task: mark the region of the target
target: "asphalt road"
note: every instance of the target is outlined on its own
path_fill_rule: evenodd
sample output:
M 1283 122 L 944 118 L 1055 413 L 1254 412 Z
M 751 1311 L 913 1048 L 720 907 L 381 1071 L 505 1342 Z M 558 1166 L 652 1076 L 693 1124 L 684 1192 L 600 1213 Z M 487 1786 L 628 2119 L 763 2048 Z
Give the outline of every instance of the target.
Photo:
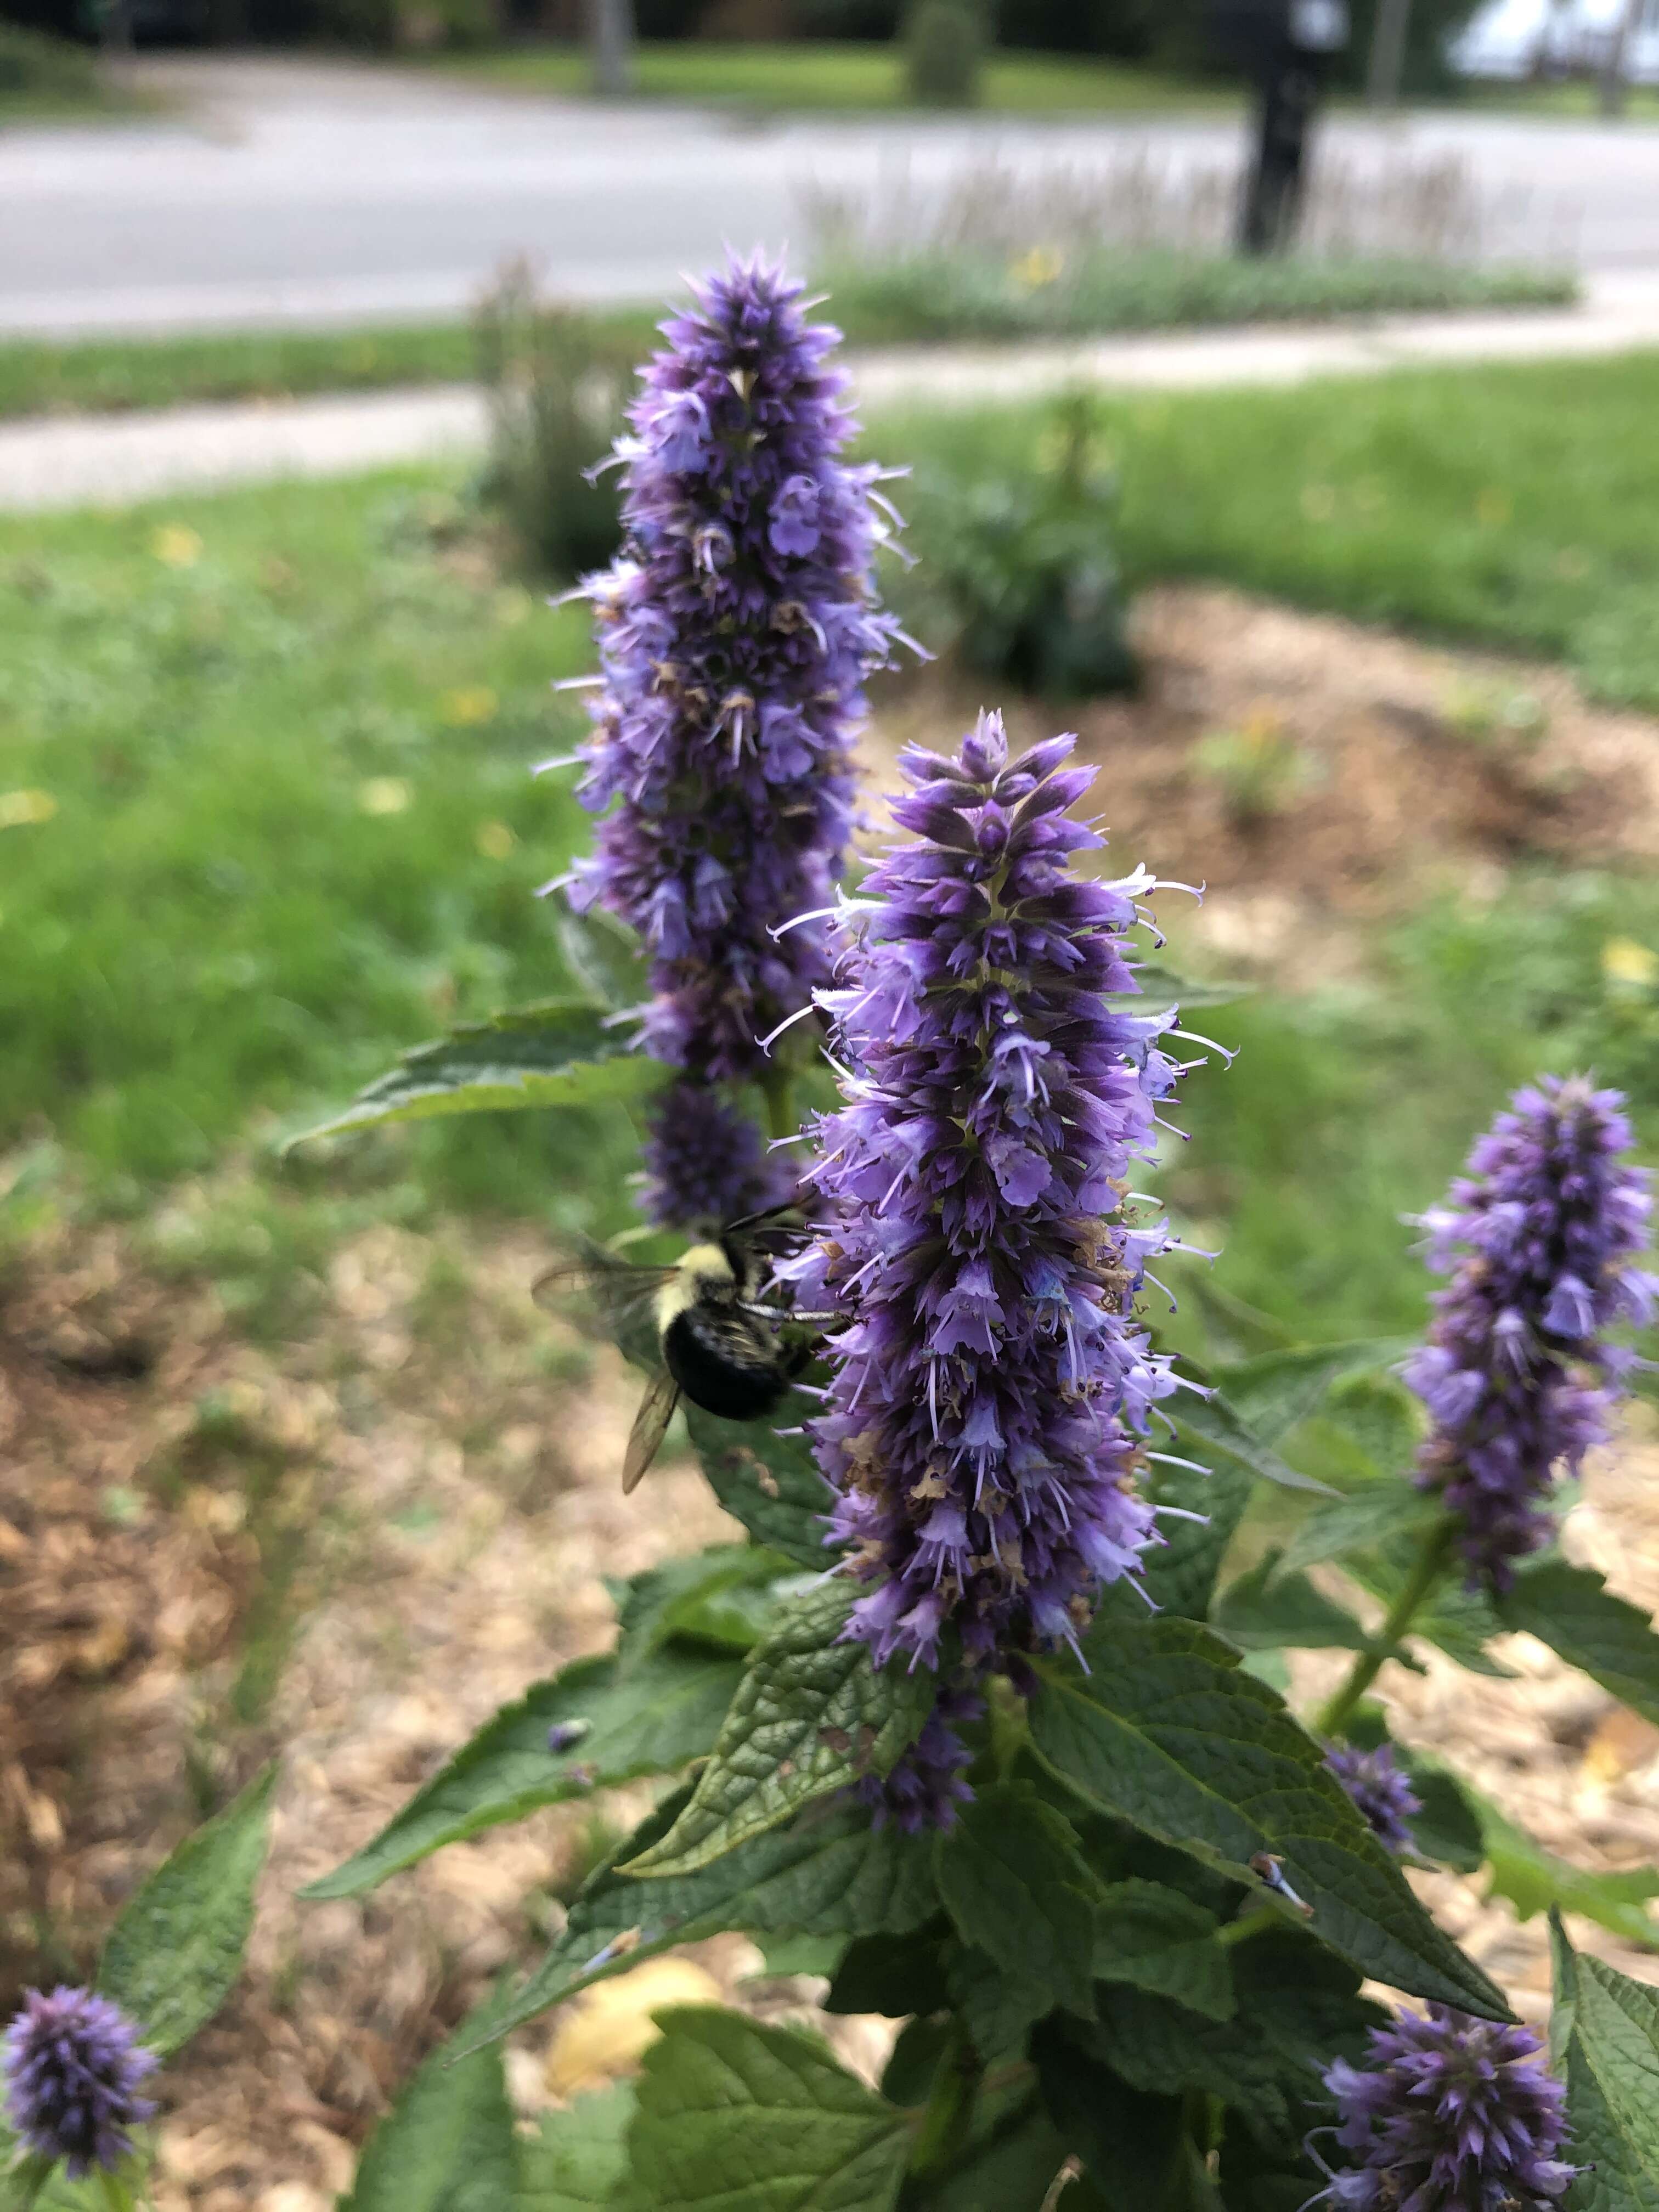
M 733 246 L 803 244 L 803 188 L 851 192 L 884 212 L 992 163 L 1025 177 L 1111 169 L 1138 157 L 1167 177 L 1222 169 L 1240 157 L 1241 126 L 1223 118 L 1054 123 L 993 118 L 796 119 L 771 124 L 659 106 L 613 108 L 471 90 L 410 72 L 206 57 L 139 65 L 186 89 L 177 116 L 97 128 L 17 128 L 0 133 L 0 331 L 40 334 L 410 318 L 461 309 L 506 256 L 529 254 L 552 287 L 576 297 L 652 297 Z M 1331 121 L 1322 148 L 1328 172 L 1346 171 L 1353 207 L 1402 165 L 1455 155 L 1480 201 L 1486 256 L 1548 255 L 1599 270 L 1659 268 L 1659 129 L 1455 115 Z

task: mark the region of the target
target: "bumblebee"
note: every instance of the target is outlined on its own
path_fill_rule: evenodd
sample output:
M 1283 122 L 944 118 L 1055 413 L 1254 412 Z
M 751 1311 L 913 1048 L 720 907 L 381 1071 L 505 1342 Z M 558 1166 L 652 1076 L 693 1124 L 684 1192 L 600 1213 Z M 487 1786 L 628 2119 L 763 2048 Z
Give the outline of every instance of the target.
M 633 1425 L 624 1460 L 623 1490 L 630 1493 L 655 1457 L 682 1395 L 713 1415 L 735 1421 L 762 1419 L 775 1412 L 813 1352 L 811 1340 L 782 1340 L 779 1333 L 784 1324 L 822 1322 L 840 1317 L 766 1304 L 758 1297 L 767 1263 L 757 1241 L 740 1233 L 767 1216 L 732 1224 L 714 1240 L 691 1245 L 671 1267 L 639 1267 L 602 1245 L 584 1239 L 580 1256 L 555 1268 L 537 1285 L 535 1296 L 545 1304 L 573 1291 L 586 1294 L 611 1335 L 629 1356 L 642 1361 L 652 1332 L 659 1362 Z

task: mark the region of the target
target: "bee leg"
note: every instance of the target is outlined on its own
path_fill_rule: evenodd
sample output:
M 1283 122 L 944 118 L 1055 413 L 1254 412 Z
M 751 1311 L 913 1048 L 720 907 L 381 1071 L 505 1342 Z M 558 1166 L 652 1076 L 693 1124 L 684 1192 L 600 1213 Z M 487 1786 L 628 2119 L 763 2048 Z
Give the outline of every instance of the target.
M 779 1324 L 792 1323 L 823 1326 L 842 1322 L 848 1317 L 838 1312 L 827 1310 L 823 1311 L 775 1306 L 759 1301 L 736 1300 L 738 1310 L 750 1316 Z

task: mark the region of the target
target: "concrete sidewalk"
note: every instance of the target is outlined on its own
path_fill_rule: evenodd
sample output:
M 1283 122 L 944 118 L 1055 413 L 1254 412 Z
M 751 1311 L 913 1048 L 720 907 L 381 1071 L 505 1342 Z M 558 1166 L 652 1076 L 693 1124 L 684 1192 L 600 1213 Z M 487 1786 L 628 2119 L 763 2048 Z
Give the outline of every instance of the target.
M 1592 356 L 1659 344 L 1659 270 L 1601 275 L 1587 280 L 1584 304 L 1571 310 L 1387 318 L 1359 326 L 1277 326 L 1126 337 L 1032 347 L 918 349 L 852 356 L 858 398 L 865 410 L 912 402 L 933 407 L 1033 397 L 1079 382 L 1111 389 L 1190 389 L 1295 383 L 1318 376 L 1366 374 L 1402 366 Z M 0 509 L 17 511 L 121 505 L 170 493 L 294 477 L 323 477 L 480 452 L 487 433 L 486 407 L 475 387 L 448 386 L 261 404 L 184 408 L 154 413 L 25 421 L 0 426 Z

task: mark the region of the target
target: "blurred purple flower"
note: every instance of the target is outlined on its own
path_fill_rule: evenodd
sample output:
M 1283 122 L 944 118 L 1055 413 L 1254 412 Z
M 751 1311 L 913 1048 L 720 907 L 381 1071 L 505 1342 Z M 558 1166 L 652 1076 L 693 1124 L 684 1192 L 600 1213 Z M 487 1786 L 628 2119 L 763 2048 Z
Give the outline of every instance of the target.
M 155 2105 L 137 2094 L 138 2086 L 157 2064 L 154 2055 L 139 2044 L 136 2027 L 113 2002 L 88 1990 L 61 1985 L 49 1994 L 30 1989 L 3 2039 L 7 2111 L 15 2131 L 30 2151 L 44 2158 L 66 2160 L 70 2178 L 80 2179 L 94 2166 L 112 2170 L 133 2152 L 130 2127 L 154 2115 Z
M 1097 882 L 1075 874 L 1069 856 L 1103 841 L 1065 814 L 1093 774 L 1064 766 L 1074 740 L 1059 737 L 1010 763 L 1000 717 L 984 715 L 954 760 L 910 750 L 901 763 L 914 788 L 893 810 L 916 841 L 888 852 L 839 927 L 836 988 L 819 993 L 843 1061 L 842 1109 L 818 1123 L 815 1185 L 823 1229 L 812 1247 L 781 1269 L 802 1304 L 846 1316 L 829 1352 L 836 1369 L 826 1411 L 812 1423 L 820 1464 L 840 1496 L 831 1529 L 864 1584 L 847 1632 L 868 1642 L 878 1663 L 896 1652 L 937 1668 L 946 1628 L 955 1627 L 970 1670 L 1003 1655 L 1074 1640 L 1103 1583 L 1139 1574 L 1155 1517 L 1136 1486 L 1153 1405 L 1177 1386 L 1133 1316 L 1146 1261 L 1170 1242 L 1164 1224 L 1126 1215 L 1124 1176 L 1152 1148 L 1154 1109 L 1182 1071 L 1158 1047 L 1175 1014 L 1129 1015 L 1107 997 L 1137 989 L 1127 942 L 1151 878 Z
M 794 1188 L 794 1171 L 785 1157 L 769 1153 L 756 1123 L 717 1090 L 688 1079 L 671 1085 L 654 1109 L 641 1158 L 646 1176 L 641 1200 L 643 1211 L 659 1225 L 705 1231 L 787 1200 Z
M 1601 1333 L 1621 1319 L 1645 1324 L 1654 1317 L 1656 1278 L 1630 1264 L 1646 1242 L 1650 1176 L 1626 1160 L 1632 1137 L 1619 1092 L 1595 1090 L 1587 1079 L 1550 1077 L 1520 1091 L 1476 1145 L 1443 1205 L 1425 1215 L 1428 1264 L 1454 1279 L 1437 1297 L 1429 1340 L 1404 1370 L 1436 1424 L 1419 1457 L 1419 1485 L 1442 1492 L 1459 1522 L 1459 1540 L 1472 1582 L 1507 1588 L 1514 1563 L 1546 1541 L 1552 1524 L 1542 1504 L 1557 1468 L 1576 1473 L 1587 1450 L 1606 1438 L 1608 1410 L 1622 1392 L 1635 1356 L 1603 1342 Z
M 1403 2012 L 1389 2028 L 1372 2031 L 1367 2069 L 1337 2059 L 1322 2077 L 1339 2109 L 1335 2140 L 1353 2160 L 1314 2202 L 1361 2212 L 1553 2212 L 1579 2169 L 1559 2160 L 1565 2134 L 1564 2088 L 1539 2063 L 1541 2045 L 1528 2028 L 1486 2022 L 1435 2004 L 1426 2017 Z
M 973 1755 L 955 1729 L 977 1721 L 984 1712 L 983 1701 L 971 1691 L 961 1687 L 941 1692 L 920 1735 L 884 1778 L 867 1777 L 856 1786 L 856 1796 L 872 1810 L 872 1826 L 878 1829 L 890 1821 L 908 1834 L 930 1829 L 948 1830 L 956 1824 L 957 1804 L 971 1800 L 974 1792 L 962 1777 Z
M 1384 1744 L 1371 1752 L 1345 1745 L 1331 1745 L 1325 1753 L 1325 1763 L 1378 1838 L 1393 1853 L 1415 1852 L 1417 1846 L 1409 1822 L 1423 1808 L 1405 1773 L 1399 1768 L 1391 1747 Z

